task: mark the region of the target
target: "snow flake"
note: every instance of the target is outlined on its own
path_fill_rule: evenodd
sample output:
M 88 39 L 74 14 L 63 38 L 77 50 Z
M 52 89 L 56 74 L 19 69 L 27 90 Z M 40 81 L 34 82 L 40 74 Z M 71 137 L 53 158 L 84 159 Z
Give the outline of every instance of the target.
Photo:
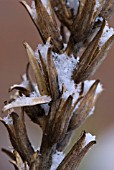
M 103 33 L 100 39 L 99 45 L 100 49 L 113 34 L 114 36 L 114 28 L 108 26 L 108 22 L 106 22 L 106 24 L 104 28 Z
M 56 150 L 56 153 L 52 155 L 52 164 L 50 170 L 56 170 L 59 165 L 62 161 L 64 159 L 65 155 L 63 152 L 60 152 Z
M 35 21 L 38 19 L 38 16 L 36 11 L 35 4 L 34 0 L 33 0 L 31 6 L 32 12 L 31 10 L 31 15 Z
M 12 125 L 13 123 L 13 121 L 9 114 L 7 116 L 3 118 L 3 121 L 8 125 Z
M 99 1 L 100 0 L 96 0 L 96 4 L 94 9 L 95 13 L 101 5 Z
M 91 135 L 90 133 L 86 133 L 86 135 L 84 144 L 83 148 L 84 147 L 92 141 L 95 141 L 96 137 L 96 136 Z

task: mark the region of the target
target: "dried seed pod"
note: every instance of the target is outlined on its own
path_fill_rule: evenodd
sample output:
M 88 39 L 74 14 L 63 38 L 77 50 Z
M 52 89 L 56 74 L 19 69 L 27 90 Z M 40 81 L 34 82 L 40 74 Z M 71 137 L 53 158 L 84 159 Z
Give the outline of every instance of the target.
M 33 69 L 36 79 L 36 80 L 40 94 L 43 95 L 48 95 L 48 93 L 46 85 L 45 80 L 40 69 L 40 67 L 35 57 L 34 52 L 30 46 L 25 42 L 24 44 L 27 51 L 28 57 L 29 57 L 29 61 Z
M 50 89 L 52 98 L 52 100 L 54 100 L 58 99 L 59 95 L 60 95 L 58 81 L 58 76 L 54 62 L 52 57 L 51 48 L 48 49 L 47 60 L 47 68 L 49 80 Z
M 75 111 L 73 115 L 69 124 L 69 126 L 68 130 L 70 131 L 78 128 L 86 119 L 93 108 L 97 99 L 98 94 L 96 94 L 96 90 L 98 86 L 99 82 L 99 80 L 97 80 L 91 87 L 87 93 L 83 98 L 80 103 L 78 107 Z
M 57 169 L 58 170 L 65 170 L 63 169 L 67 170 L 72 169 L 72 170 L 74 169 L 78 170 L 77 169 L 82 159 L 88 151 L 96 142 L 94 138 L 94 137 L 91 136 L 91 139 L 89 141 L 85 141 L 87 140 L 87 135 L 84 131 L 82 135 L 79 139 L 75 144 L 67 155 L 63 160 L 62 162 Z
M 109 1 L 106 0 L 101 11 L 100 15 L 108 20 L 110 19 L 110 18 L 114 13 L 114 1 L 112 0 L 107 0 Z
M 76 69 L 75 71 L 74 69 L 73 78 L 76 83 L 78 83 L 85 80 L 86 79 L 88 75 L 86 75 L 86 72 L 85 72 L 89 66 L 93 59 L 94 54 L 96 50 L 102 34 L 103 33 L 103 29 L 104 29 L 106 23 L 104 19 L 104 21 L 99 31 L 92 41 L 91 43 L 90 41 L 90 43 L 82 55 L 79 61 L 78 67 Z

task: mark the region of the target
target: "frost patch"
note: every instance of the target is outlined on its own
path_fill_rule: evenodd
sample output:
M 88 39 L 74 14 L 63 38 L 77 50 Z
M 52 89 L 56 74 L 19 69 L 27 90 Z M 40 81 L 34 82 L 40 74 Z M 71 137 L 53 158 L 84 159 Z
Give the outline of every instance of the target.
M 84 94 L 86 94 L 89 89 L 95 81 L 96 80 L 87 80 L 85 81 L 84 82 Z M 102 85 L 103 84 L 99 83 L 96 90 L 96 94 L 100 94 L 103 90 Z
M 13 125 L 13 121 L 9 114 L 7 116 L 3 118 L 3 121 L 8 125 Z
M 96 0 L 96 4 L 94 9 L 95 13 L 101 5 L 99 1 L 100 0 Z
M 84 147 L 92 141 L 95 141 L 96 140 L 96 136 L 91 135 L 90 133 L 86 133 L 85 142 L 83 147 Z
M 34 20 L 37 20 L 38 18 L 38 16 L 36 11 L 35 4 L 34 0 L 33 0 L 31 6 L 31 10 L 32 8 L 31 14 Z
M 78 59 L 77 59 L 72 56 L 67 56 L 66 53 L 60 54 L 59 54 L 52 52 L 52 55 L 54 62 L 58 75 L 58 79 L 59 87 L 60 91 L 62 91 L 62 86 L 64 85 L 66 90 L 65 91 L 62 96 L 62 98 L 66 100 L 70 95 L 73 95 L 73 104 L 79 98 L 79 94 L 81 90 L 81 83 L 77 85 L 75 83 L 73 79 L 72 78 L 73 73 L 74 69 L 76 69 L 78 61 Z M 39 49 L 43 58 L 46 64 L 47 53 L 48 49 L 50 46 L 49 42 L 45 44 L 47 45 L 38 45 L 38 47 L 35 53 L 36 58 L 38 59 L 39 57 L 38 53 L 38 49 Z M 96 80 L 86 80 L 88 81 L 84 81 L 84 96 L 88 91 L 89 89 L 95 81 Z M 96 94 L 98 94 L 102 92 L 102 84 L 101 86 L 100 82 L 96 90 Z
M 95 106 L 94 106 L 89 113 L 89 117 L 90 116 L 94 113 L 95 109 Z
M 51 13 L 49 5 L 49 0 L 42 0 L 42 2 L 48 13 L 50 16 Z
M 74 15 L 76 15 L 78 11 L 79 4 L 79 0 L 67 0 L 67 4 L 72 10 L 73 8 Z
M 107 41 L 113 34 L 114 36 L 114 28 L 108 26 L 108 22 L 106 22 L 106 24 L 104 28 L 103 33 L 100 39 L 99 45 L 100 49 Z
M 62 161 L 64 159 L 65 155 L 63 152 L 56 151 L 56 153 L 52 155 L 52 164 L 50 170 L 56 170 L 59 165 Z

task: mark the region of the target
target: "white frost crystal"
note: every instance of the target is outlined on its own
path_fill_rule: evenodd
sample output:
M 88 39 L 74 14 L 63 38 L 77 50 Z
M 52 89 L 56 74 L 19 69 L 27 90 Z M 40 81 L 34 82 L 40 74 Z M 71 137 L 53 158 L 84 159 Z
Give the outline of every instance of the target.
M 65 155 L 63 152 L 56 151 L 56 153 L 52 155 L 52 164 L 50 170 L 56 170 L 59 165 L 62 161 L 64 159 Z
M 3 118 L 3 121 L 8 125 L 12 125 L 13 123 L 13 121 L 9 114 L 7 116 Z
M 79 4 L 79 0 L 67 0 L 67 4 L 72 10 L 73 8 L 74 15 L 76 15 L 78 10 Z
M 96 12 L 100 6 L 100 4 L 99 0 L 96 0 L 96 3 L 94 11 L 95 9 L 95 13 Z
M 93 106 L 93 107 L 89 113 L 89 117 L 90 116 L 93 114 L 95 110 L 95 106 Z
M 96 137 L 96 136 L 91 135 L 90 133 L 86 133 L 85 142 L 83 147 L 84 147 L 89 143 L 92 141 L 95 141 Z
M 42 0 L 42 2 L 48 13 L 50 16 L 51 13 L 49 5 L 49 0 Z
M 66 89 L 62 97 L 66 100 L 69 96 L 69 95 L 73 95 L 73 103 L 78 99 L 80 90 L 81 88 L 81 84 L 78 84 L 76 87 L 74 80 L 72 78 L 73 73 L 74 69 L 76 69 L 78 61 L 78 59 L 77 59 L 72 56 L 70 57 L 65 54 L 67 53 L 59 54 L 53 52 L 52 54 L 53 58 L 57 71 L 58 75 L 58 79 L 60 91 L 62 90 L 62 85 L 64 85 Z M 38 48 L 35 53 L 36 58 L 38 59 L 38 49 L 39 49 L 45 62 L 46 62 L 46 58 L 48 49 L 50 46 L 50 45 L 48 42 L 47 44 L 43 46 L 44 45 L 38 45 Z M 86 94 L 87 93 L 89 89 L 95 81 L 96 80 L 88 80 L 84 81 L 84 94 Z M 100 94 L 98 93 L 102 92 L 102 86 L 99 82 L 99 84 L 96 90 L 96 94 Z
M 95 81 L 96 80 L 87 80 L 85 81 L 84 82 L 84 94 L 86 94 L 89 89 Z M 103 84 L 99 83 L 96 89 L 96 94 L 100 94 L 102 91 L 103 90 L 102 85 Z
M 31 5 L 32 13 L 31 14 L 34 20 L 37 20 L 38 18 L 38 16 L 36 11 L 35 4 L 34 0 L 33 0 Z
M 105 25 L 103 33 L 100 39 L 99 46 L 100 47 L 102 47 L 111 36 L 114 35 L 114 28 L 108 26 L 108 22 L 106 22 L 106 25 Z
M 65 53 L 60 55 L 59 55 L 55 53 L 54 56 L 54 63 L 55 63 L 58 75 L 58 77 L 60 92 L 62 89 L 62 85 L 64 84 L 66 88 L 66 92 L 64 93 L 63 98 L 65 98 L 65 100 L 68 96 L 73 94 L 74 92 L 75 94 L 76 89 L 74 81 L 72 79 L 73 70 L 75 69 L 77 64 L 77 60 L 72 56 L 73 57 L 68 57 Z
M 33 0 L 31 4 L 31 10 L 32 8 L 31 14 L 34 20 L 36 21 L 38 18 L 38 17 L 35 6 L 35 1 Z M 50 16 L 51 11 L 50 13 L 49 1 L 47 0 L 42 0 L 42 2 L 48 13 Z

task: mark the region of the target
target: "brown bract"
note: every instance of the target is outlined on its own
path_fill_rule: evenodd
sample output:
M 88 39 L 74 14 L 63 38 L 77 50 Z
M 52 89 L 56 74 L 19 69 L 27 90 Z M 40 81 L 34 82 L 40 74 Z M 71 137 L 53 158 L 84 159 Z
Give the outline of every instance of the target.
M 95 80 L 90 86 L 88 90 L 84 94 L 84 89 L 86 84 L 85 80 L 91 77 L 96 71 L 101 64 L 114 41 L 114 35 L 111 35 L 100 48 L 99 44 L 107 21 L 112 16 L 114 8 L 114 4 L 113 0 L 106 1 L 102 0 L 99 1 L 99 6 L 96 6 L 96 0 L 80 0 L 77 14 L 74 14 L 73 8 L 71 8 L 65 0 L 49 0 L 46 8 L 42 0 L 34 0 L 34 9 L 28 5 L 25 1 L 21 1 L 21 4 L 25 7 L 37 29 L 43 42 L 42 48 L 47 47 L 46 57 L 41 51 L 39 47 L 37 50 L 37 57 L 31 46 L 26 41 L 24 44 L 27 54 L 29 62 L 27 65 L 25 74 L 22 78 L 22 84 L 16 84 L 10 87 L 9 92 L 15 90 L 15 93 L 10 98 L 3 108 L 3 112 L 8 111 L 8 116 L 0 120 L 5 126 L 7 129 L 11 143 L 13 147 L 13 153 L 6 149 L 1 149 L 11 158 L 11 162 L 14 166 L 15 170 L 21 170 L 22 168 L 25 170 L 50 170 L 53 163 L 53 156 L 57 152 L 65 152 L 75 132 L 84 122 L 89 116 L 94 107 L 99 93 L 96 91 L 101 81 Z M 82 159 L 91 147 L 96 143 L 95 140 L 91 140 L 86 145 L 86 132 L 83 132 L 81 136 L 61 162 L 56 169 L 59 170 L 73 170 L 77 169 Z M 75 60 L 79 56 L 76 67 L 73 71 L 70 80 L 74 83 L 75 91 L 77 91 L 75 100 L 75 94 L 70 93 L 65 99 L 64 95 L 68 90 L 63 83 L 61 89 L 59 79 L 60 73 L 58 73 L 57 66 L 55 61 L 56 57 L 61 56 L 65 54 L 67 59 L 71 59 L 73 56 Z M 40 150 L 35 151 L 28 137 L 26 127 L 25 114 L 42 129 L 42 136 Z M 30 74 L 29 66 L 31 67 L 35 78 L 35 83 L 34 83 Z M 20 108 L 21 113 L 16 114 L 16 108 Z M 77 90 L 79 86 L 81 90 Z

